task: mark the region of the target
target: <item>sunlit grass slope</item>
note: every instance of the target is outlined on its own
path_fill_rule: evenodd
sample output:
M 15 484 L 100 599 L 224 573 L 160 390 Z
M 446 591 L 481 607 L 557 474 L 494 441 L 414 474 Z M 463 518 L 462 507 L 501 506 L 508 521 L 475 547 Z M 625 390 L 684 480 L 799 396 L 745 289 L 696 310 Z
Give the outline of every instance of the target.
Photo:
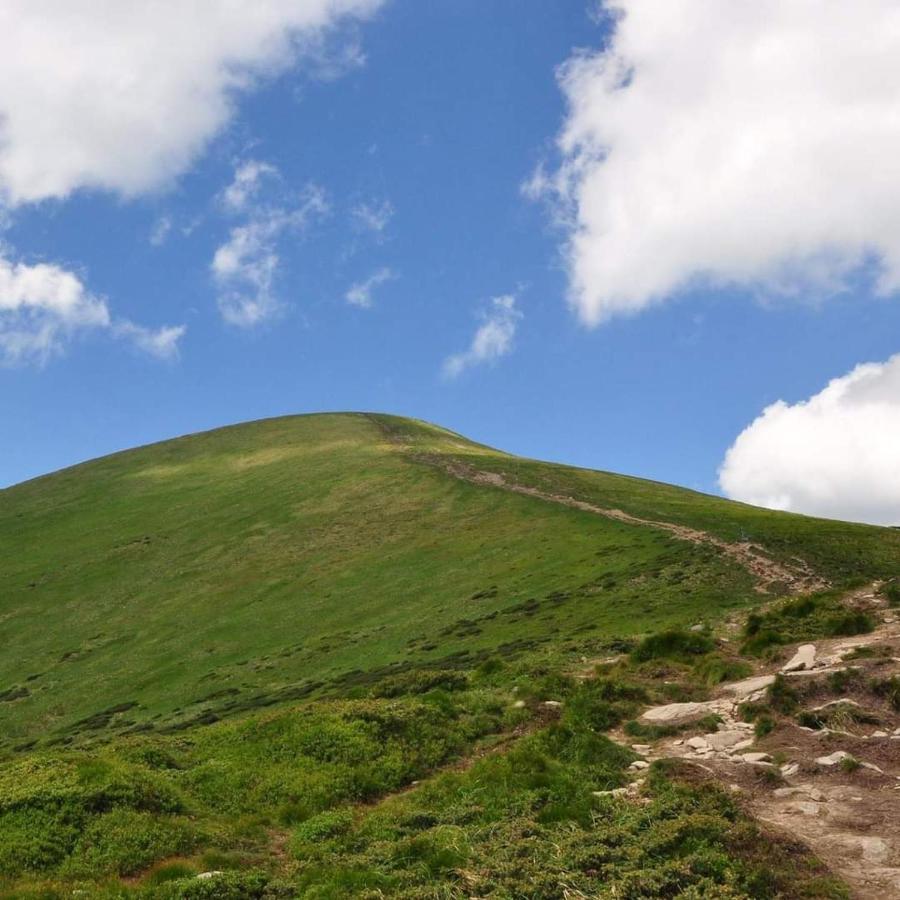
M 34 742 L 76 742 L 132 731 L 168 732 L 288 700 L 325 695 L 343 696 L 393 670 L 474 664 L 491 652 L 509 656 L 579 636 L 605 640 L 716 615 L 755 599 L 749 574 L 713 549 L 679 541 L 656 529 L 624 524 L 575 509 L 454 478 L 434 461 L 455 458 L 535 484 L 648 516 L 687 522 L 731 538 L 743 527 L 782 555 L 800 554 L 835 578 L 884 575 L 900 557 L 900 536 L 895 532 L 769 513 L 654 483 L 519 460 L 423 423 L 389 417 L 349 414 L 294 417 L 253 423 L 170 441 L 97 460 L 0 492 L 0 750 L 26 749 Z

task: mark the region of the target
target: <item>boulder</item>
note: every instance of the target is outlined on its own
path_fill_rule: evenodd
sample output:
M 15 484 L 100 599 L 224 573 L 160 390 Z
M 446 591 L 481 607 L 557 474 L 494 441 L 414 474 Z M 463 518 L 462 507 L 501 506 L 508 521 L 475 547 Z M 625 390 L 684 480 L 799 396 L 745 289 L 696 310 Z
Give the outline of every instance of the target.
M 710 714 L 710 709 L 707 704 L 694 702 L 683 702 L 670 704 L 649 709 L 642 714 L 641 718 L 644 722 L 657 725 L 678 726 L 695 722 Z
M 744 697 L 765 689 L 775 682 L 775 675 L 765 675 L 750 678 L 735 682 L 725 685 L 723 689 L 727 692 L 737 697 Z
M 718 751 L 727 750 L 746 740 L 746 733 L 740 730 L 726 730 L 704 736 L 706 743 L 713 749 Z
M 816 646 L 813 644 L 804 644 L 799 647 L 790 661 L 780 670 L 785 673 L 811 669 L 815 663 L 816 653 Z
M 760 752 L 752 752 L 748 753 L 744 753 L 738 758 L 745 762 L 758 764 L 759 763 L 770 763 L 772 758 L 768 753 Z
M 852 758 L 851 754 L 842 750 L 838 750 L 829 755 L 816 758 L 815 763 L 821 766 L 832 767 L 840 764 L 843 760 Z

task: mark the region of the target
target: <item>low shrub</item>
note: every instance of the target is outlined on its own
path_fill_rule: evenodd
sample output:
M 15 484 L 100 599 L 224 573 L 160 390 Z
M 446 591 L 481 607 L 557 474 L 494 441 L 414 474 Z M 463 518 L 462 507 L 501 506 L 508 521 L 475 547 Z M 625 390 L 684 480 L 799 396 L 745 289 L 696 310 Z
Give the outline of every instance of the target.
M 741 660 L 732 659 L 716 654 L 712 654 L 694 664 L 694 674 L 706 685 L 711 687 L 729 681 L 735 681 L 751 676 L 753 669 L 749 664 Z
M 878 696 L 885 698 L 891 705 L 894 710 L 900 711 L 900 677 L 895 676 L 886 679 L 874 680 L 871 684 L 872 691 Z
M 876 625 L 875 620 L 868 614 L 858 610 L 847 610 L 830 615 L 824 622 L 823 628 L 825 636 L 853 636 L 872 632 Z
M 779 673 L 771 685 L 767 688 L 766 693 L 767 702 L 772 709 L 783 714 L 790 714 L 797 708 L 799 701 L 799 696 L 797 692 L 790 684 L 786 677 Z
M 685 662 L 692 662 L 698 657 L 712 652 L 715 648 L 715 643 L 711 637 L 703 632 L 693 632 L 680 629 L 672 629 L 645 637 L 630 654 L 632 661 L 639 663 L 657 659 L 669 659 Z

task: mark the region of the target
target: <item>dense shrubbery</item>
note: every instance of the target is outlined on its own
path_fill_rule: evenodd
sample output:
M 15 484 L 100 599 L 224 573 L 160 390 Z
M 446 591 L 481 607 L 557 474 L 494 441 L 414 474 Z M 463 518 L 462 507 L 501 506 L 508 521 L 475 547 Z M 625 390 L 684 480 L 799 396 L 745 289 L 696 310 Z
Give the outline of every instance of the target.
M 842 604 L 842 591 L 830 590 L 784 602 L 763 613 L 751 613 L 748 617 L 744 631 L 743 652 L 757 656 L 778 645 L 819 639 L 824 637 L 849 636 L 871 632 L 875 626 L 875 620 L 866 612 L 849 608 Z
M 498 729 L 501 721 L 477 693 L 457 706 L 426 700 L 379 700 L 326 703 L 195 731 L 190 739 L 133 739 L 122 758 L 110 752 L 49 754 L 8 764 L 0 770 L 0 878 L 30 873 L 56 873 L 65 879 L 132 874 L 163 858 L 189 852 L 212 837 L 202 834 L 193 820 L 224 818 L 212 839 L 233 845 L 264 838 L 266 823 L 304 823 L 310 834 L 335 826 L 340 814 L 325 811 L 342 802 L 367 800 L 406 784 L 470 745 L 476 737 Z

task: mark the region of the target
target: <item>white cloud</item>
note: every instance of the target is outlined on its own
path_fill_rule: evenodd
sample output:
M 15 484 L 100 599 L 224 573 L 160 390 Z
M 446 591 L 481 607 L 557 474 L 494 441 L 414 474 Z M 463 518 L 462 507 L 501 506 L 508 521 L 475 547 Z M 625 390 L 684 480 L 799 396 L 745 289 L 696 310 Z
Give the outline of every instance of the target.
M 385 199 L 380 201 L 365 202 L 357 204 L 351 211 L 352 220 L 357 229 L 361 231 L 367 231 L 379 237 L 385 232 L 395 213 L 395 209 L 389 200 Z
M 275 178 L 279 176 L 278 168 L 266 162 L 255 160 L 247 160 L 236 167 L 233 181 L 222 191 L 222 203 L 230 212 L 239 212 L 245 210 L 250 202 L 257 196 L 263 179 L 269 177 Z
M 149 240 L 151 245 L 157 247 L 163 245 L 167 240 L 172 228 L 172 221 L 170 217 L 165 215 L 159 217 L 154 224 L 151 230 Z
M 78 276 L 56 265 L 41 263 L 33 265 L 11 261 L 0 255 L 0 364 L 9 365 L 32 363 L 41 364 L 60 352 L 76 334 L 92 330 L 102 330 L 135 343 L 140 349 L 159 357 L 171 357 L 177 354 L 177 343 L 185 331 L 184 327 L 167 327 L 155 331 L 124 320 L 114 321 L 104 300 L 89 293 Z
M 769 406 L 738 438 L 728 451 L 720 471 L 720 485 L 728 497 L 757 505 L 828 517 L 895 525 L 900 524 L 900 353 L 885 362 L 860 365 L 806 401 L 790 404 L 780 401 Z
M 114 323 L 113 332 L 116 336 L 128 339 L 141 350 L 160 359 L 172 359 L 177 357 L 179 353 L 179 342 L 186 332 L 186 326 L 165 326 L 158 329 L 149 329 L 126 320 Z
M 839 290 L 843 279 L 861 264 L 878 264 L 877 290 L 886 294 L 900 290 L 900 6 L 893 0 L 757 0 L 732 4 L 708 0 L 611 0 L 606 7 L 619 16 L 613 41 L 603 52 L 576 54 L 558 73 L 570 110 L 558 142 L 563 162 L 557 173 L 538 173 L 530 191 L 553 190 L 570 233 L 567 249 L 572 304 L 590 325 L 662 301 L 695 280 L 791 292 L 806 288 L 818 294 Z
M 371 308 L 373 301 L 373 294 L 375 289 L 396 277 L 390 268 L 384 266 L 362 282 L 354 283 L 348 290 L 345 296 L 346 301 L 352 305 L 362 308 Z
M 219 290 L 218 305 L 223 318 L 230 324 L 242 327 L 252 327 L 271 317 L 281 306 L 276 289 L 276 279 L 280 268 L 279 240 L 286 231 L 303 231 L 316 219 L 325 216 L 330 210 L 324 190 L 317 185 L 308 185 L 292 208 L 272 207 L 250 200 L 249 195 L 242 198 L 240 207 L 248 216 L 247 221 L 231 229 L 227 241 L 216 250 L 211 265 L 212 274 Z
M 67 195 L 79 188 L 100 188 L 129 196 L 157 188 L 183 172 L 230 119 L 236 94 L 289 66 L 307 50 L 320 54 L 325 31 L 339 22 L 362 19 L 374 13 L 384 0 L 217 0 L 141 2 L 114 0 L 5 0 L 0 7 L 0 195 L 9 206 Z
M 443 363 L 443 375 L 450 380 L 457 377 L 466 369 L 478 364 L 494 361 L 508 354 L 512 349 L 517 327 L 522 314 L 517 307 L 516 297 L 511 294 L 493 298 L 489 310 L 482 315 L 483 322 L 476 331 L 469 347 L 466 351 L 448 357 Z

